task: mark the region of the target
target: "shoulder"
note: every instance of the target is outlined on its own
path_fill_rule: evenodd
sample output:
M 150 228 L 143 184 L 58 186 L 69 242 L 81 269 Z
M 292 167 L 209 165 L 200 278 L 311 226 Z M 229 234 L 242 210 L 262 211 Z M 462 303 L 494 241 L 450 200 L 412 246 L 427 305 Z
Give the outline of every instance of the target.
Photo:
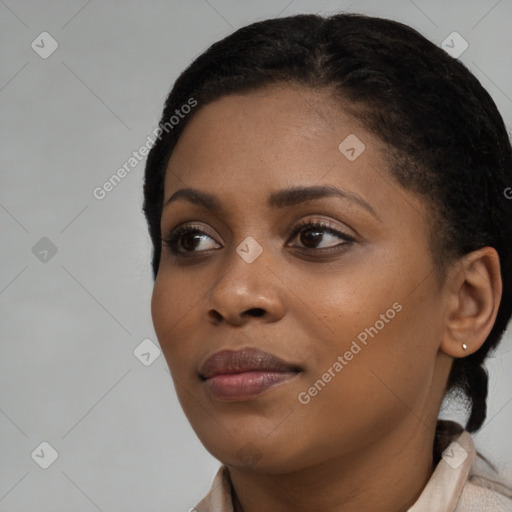
M 477 453 L 472 465 L 468 477 L 461 494 L 456 510 L 456 512 L 512 512 L 512 483 L 510 479 L 501 474 L 483 457 Z
M 486 486 L 468 481 L 465 485 L 455 512 L 512 512 L 512 499 L 501 493 Z
M 231 497 L 231 482 L 228 469 L 225 465 L 221 465 L 216 474 L 209 492 L 190 512 L 233 512 L 233 505 Z

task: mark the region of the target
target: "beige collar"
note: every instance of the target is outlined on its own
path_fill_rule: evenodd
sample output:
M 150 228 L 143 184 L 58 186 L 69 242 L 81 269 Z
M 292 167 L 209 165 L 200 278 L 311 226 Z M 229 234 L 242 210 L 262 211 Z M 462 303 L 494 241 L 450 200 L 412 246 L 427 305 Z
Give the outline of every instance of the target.
M 475 449 L 471 435 L 467 431 L 463 431 L 458 438 L 451 443 L 444 451 L 442 457 L 425 488 L 416 502 L 407 512 L 454 512 L 469 474 L 471 466 L 475 457 Z
M 468 431 L 464 431 L 445 450 L 441 459 L 422 493 L 414 505 L 407 512 L 456 512 L 456 507 L 465 484 L 472 464 L 475 457 L 475 450 L 472 438 Z M 200 512 L 234 512 L 231 497 L 231 485 L 228 468 L 223 464 L 218 471 L 208 494 L 193 510 Z

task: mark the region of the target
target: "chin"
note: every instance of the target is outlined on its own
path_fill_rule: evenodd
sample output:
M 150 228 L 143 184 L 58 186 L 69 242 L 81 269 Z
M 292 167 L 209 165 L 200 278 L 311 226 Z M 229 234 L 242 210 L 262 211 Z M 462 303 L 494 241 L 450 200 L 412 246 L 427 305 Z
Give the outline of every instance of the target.
M 284 474 L 299 471 L 321 461 L 314 460 L 313 456 L 319 457 L 319 451 L 311 448 L 304 452 L 304 446 L 308 446 L 307 442 L 300 441 L 300 443 L 290 442 L 291 435 L 285 435 L 289 442 L 276 438 L 269 438 L 256 440 L 255 436 L 233 437 L 227 437 L 224 442 L 220 443 L 218 438 L 203 441 L 203 444 L 210 454 L 224 465 L 242 470 L 246 470 L 271 474 Z

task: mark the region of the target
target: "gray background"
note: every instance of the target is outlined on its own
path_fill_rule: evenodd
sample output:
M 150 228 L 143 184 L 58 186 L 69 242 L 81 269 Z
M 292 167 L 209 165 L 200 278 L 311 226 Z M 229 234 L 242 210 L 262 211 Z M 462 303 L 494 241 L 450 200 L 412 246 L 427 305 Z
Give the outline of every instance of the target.
M 511 0 L 453 1 L 430 0 L 362 1 L 247 0 L 125 1 L 74 0 L 70 1 L 0 0 L 0 113 L 1 166 L 0 215 L 2 230 L 0 281 L 1 318 L 0 417 L 1 461 L 0 484 L 0 511 L 187 511 L 207 492 L 219 464 L 203 449 L 180 409 L 163 355 L 146 367 L 134 354 L 135 347 L 148 338 L 157 344 L 150 317 L 151 279 L 149 238 L 141 211 L 143 161 L 101 201 L 92 197 L 94 188 L 102 185 L 139 148 L 157 124 L 163 101 L 178 73 L 207 46 L 242 25 L 264 18 L 306 12 L 352 11 L 392 18 L 413 26 L 438 45 L 455 30 L 470 44 L 460 58 L 486 86 L 510 127 L 512 117 Z M 477 446 L 500 465 L 512 466 L 512 445 L 507 437 L 512 423 L 512 343 L 509 334 L 490 364 L 491 378 L 488 422 L 476 437 Z M 58 49 L 44 60 L 30 45 L 45 30 L 58 42 Z M 47 470 L 37 464 L 50 455 L 38 446 L 46 440 L 60 455 Z

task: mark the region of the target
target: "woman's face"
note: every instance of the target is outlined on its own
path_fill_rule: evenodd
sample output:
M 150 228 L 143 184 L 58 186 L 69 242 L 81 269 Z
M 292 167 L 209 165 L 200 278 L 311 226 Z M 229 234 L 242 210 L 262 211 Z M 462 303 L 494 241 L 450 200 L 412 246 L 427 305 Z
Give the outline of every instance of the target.
M 163 239 L 179 226 L 197 230 L 173 239 L 177 256 L 164 244 L 152 299 L 152 314 L 156 333 L 170 369 L 182 407 L 200 440 L 217 459 L 231 466 L 249 466 L 276 473 L 301 469 L 363 448 L 392 431 L 419 431 L 437 412 L 443 385 L 449 366 L 439 349 L 443 325 L 443 291 L 436 280 L 429 248 L 429 212 L 421 199 L 400 187 L 389 172 L 383 143 L 343 110 L 326 92 L 298 87 L 272 87 L 260 91 L 223 97 L 196 112 L 181 137 L 170 160 L 165 181 L 164 204 L 181 189 L 193 189 L 200 195 L 181 194 L 164 206 L 161 222 Z M 281 365 L 249 350 L 266 351 L 283 361 Z M 219 351 L 228 351 L 205 362 Z

